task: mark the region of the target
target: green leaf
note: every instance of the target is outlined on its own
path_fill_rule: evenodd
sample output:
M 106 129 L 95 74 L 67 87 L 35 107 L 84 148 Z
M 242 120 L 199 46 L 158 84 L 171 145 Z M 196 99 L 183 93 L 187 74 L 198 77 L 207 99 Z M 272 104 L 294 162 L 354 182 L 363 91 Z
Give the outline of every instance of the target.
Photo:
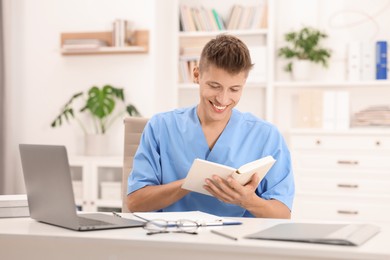
M 282 47 L 278 50 L 278 56 L 290 60 L 295 59 L 308 60 L 313 62 L 322 64 L 325 67 L 327 67 L 329 58 L 331 57 L 331 50 L 320 47 L 320 41 L 328 37 L 327 34 L 323 33 L 316 29 L 309 27 L 302 27 L 299 31 L 295 31 L 289 32 L 284 35 L 287 45 Z M 289 63 L 285 66 L 285 70 L 291 72 L 292 70 L 292 65 L 293 64 Z
M 115 102 L 112 97 L 111 92 L 112 94 L 111 88 L 107 86 L 105 86 L 102 91 L 96 87 L 91 88 L 88 93 L 87 107 L 93 115 L 101 119 L 108 116 L 110 114 L 111 114 L 115 107 Z

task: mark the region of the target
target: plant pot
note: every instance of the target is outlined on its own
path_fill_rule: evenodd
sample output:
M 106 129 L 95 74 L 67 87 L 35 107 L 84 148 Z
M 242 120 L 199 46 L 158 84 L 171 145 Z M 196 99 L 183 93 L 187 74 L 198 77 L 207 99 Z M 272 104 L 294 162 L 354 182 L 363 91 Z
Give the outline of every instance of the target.
M 293 66 L 292 73 L 293 80 L 300 81 L 302 81 L 309 80 L 311 75 L 311 67 L 312 65 L 310 61 L 306 60 L 298 60 L 293 62 Z
M 90 156 L 98 156 L 107 155 L 108 149 L 108 136 L 100 134 L 87 134 L 85 137 L 85 155 Z

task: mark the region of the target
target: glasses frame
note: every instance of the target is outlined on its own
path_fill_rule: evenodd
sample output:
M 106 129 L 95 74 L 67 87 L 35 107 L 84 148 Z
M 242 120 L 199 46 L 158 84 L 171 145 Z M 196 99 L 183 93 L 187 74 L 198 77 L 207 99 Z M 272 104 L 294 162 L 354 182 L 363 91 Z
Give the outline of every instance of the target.
M 147 221 L 143 226 L 144 229 L 148 231 L 147 235 L 161 234 L 166 233 L 182 233 L 187 234 L 196 235 L 198 234 L 197 230 L 202 225 L 196 222 L 196 221 L 185 219 L 181 219 L 174 221 L 169 221 L 162 219 L 152 219 L 154 220 Z M 175 229 L 173 230 L 169 230 L 173 228 Z

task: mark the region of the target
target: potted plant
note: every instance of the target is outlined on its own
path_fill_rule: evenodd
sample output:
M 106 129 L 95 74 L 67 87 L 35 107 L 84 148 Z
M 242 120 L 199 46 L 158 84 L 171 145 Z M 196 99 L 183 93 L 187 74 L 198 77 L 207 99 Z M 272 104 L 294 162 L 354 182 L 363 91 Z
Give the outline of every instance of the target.
M 132 116 L 139 116 L 140 114 L 134 105 L 130 104 L 125 105 L 125 98 L 123 89 L 114 87 L 110 85 L 106 85 L 100 88 L 96 86 L 92 86 L 86 93 L 82 92 L 75 93 L 64 105 L 60 112 L 52 122 L 50 126 L 54 128 L 61 126 L 65 120 L 68 122 L 73 118 L 77 122 L 86 136 L 86 151 L 87 155 L 99 155 L 106 149 L 105 145 L 101 143 L 105 139 L 104 136 L 115 121 L 125 114 Z M 93 130 L 88 129 L 88 125 L 78 113 L 84 113 L 88 114 L 93 126 Z M 81 108 L 78 109 L 74 108 L 75 104 L 81 99 Z M 94 146 L 90 148 L 90 142 Z M 97 137 L 100 141 L 96 141 Z M 122 107 L 116 106 L 117 104 Z
M 325 33 L 311 27 L 304 27 L 298 31 L 293 31 L 286 33 L 284 37 L 287 43 L 287 46 L 280 48 L 278 52 L 278 56 L 284 58 L 288 60 L 294 60 L 294 62 L 290 61 L 287 64 L 284 68 L 286 72 L 292 72 L 294 79 L 299 80 L 306 79 L 310 74 L 309 69 L 311 65 L 310 63 L 317 63 L 325 67 L 329 66 L 328 65 L 328 61 L 331 56 L 331 49 L 322 48 L 320 45 L 320 41 L 328 37 Z M 306 76 L 302 74 L 302 70 L 305 70 L 306 70 Z M 302 66 L 307 68 L 303 69 L 302 67 Z

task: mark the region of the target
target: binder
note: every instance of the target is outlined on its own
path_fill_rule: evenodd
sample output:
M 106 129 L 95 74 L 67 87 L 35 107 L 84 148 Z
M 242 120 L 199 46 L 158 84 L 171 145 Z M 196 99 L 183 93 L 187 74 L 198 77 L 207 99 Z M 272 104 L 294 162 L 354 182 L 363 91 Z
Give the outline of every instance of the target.
M 385 41 L 377 41 L 376 44 L 376 79 L 378 80 L 382 80 L 387 79 L 387 42 Z

